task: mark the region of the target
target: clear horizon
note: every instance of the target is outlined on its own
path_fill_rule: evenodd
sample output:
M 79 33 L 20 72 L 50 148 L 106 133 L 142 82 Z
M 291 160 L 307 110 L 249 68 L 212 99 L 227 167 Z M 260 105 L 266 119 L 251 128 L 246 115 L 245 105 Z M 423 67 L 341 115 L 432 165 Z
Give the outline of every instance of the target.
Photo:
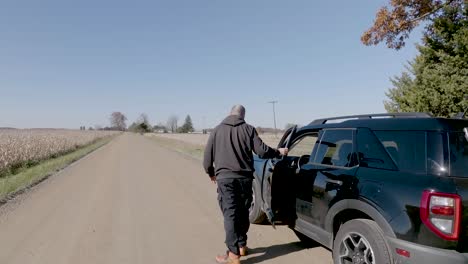
M 233 104 L 244 104 L 247 110 L 246 121 L 255 126 L 273 127 L 272 100 L 276 100 L 277 127 L 282 129 L 286 123 L 305 124 L 316 118 L 343 115 L 386 112 L 383 106 L 384 94 L 391 86 L 389 78 L 401 73 L 407 63 L 417 55 L 415 44 L 421 40 L 420 30 L 413 32 L 405 48 L 399 51 L 389 49 L 384 45 L 366 47 L 360 41 L 360 35 L 371 26 L 377 10 L 387 1 L 327 2 L 294 1 L 286 3 L 282 1 L 166 1 L 77 1 L 40 1 L 6 1 L 0 10 L 0 31 L 2 38 L 0 45 L 0 127 L 33 128 L 78 128 L 82 126 L 109 126 L 109 116 L 114 111 L 120 111 L 128 117 L 127 126 L 136 120 L 140 113 L 147 113 L 152 125 L 166 122 L 169 116 L 178 115 L 180 125 L 189 113 L 196 129 L 216 126 L 227 114 Z

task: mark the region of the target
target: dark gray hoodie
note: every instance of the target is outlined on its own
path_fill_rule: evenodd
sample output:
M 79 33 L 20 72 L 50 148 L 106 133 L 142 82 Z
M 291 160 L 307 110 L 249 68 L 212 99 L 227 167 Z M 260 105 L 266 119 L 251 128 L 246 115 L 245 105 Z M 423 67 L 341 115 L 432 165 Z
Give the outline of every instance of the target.
M 279 156 L 279 151 L 268 146 L 260 139 L 254 127 L 246 123 L 243 119 L 236 115 L 231 115 L 226 118 L 212 131 L 205 149 L 203 165 L 206 172 L 209 176 L 217 176 L 218 179 L 227 178 L 252 177 L 253 167 L 253 151 L 261 158 L 271 158 Z

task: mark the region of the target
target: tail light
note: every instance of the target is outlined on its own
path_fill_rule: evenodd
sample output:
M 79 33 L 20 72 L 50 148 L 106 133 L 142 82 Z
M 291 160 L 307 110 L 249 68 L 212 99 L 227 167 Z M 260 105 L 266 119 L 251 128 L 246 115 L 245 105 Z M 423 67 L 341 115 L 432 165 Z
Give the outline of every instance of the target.
M 420 216 L 423 223 L 431 230 L 440 237 L 446 240 L 458 240 L 460 230 L 461 214 L 461 199 L 459 195 L 441 193 L 430 191 L 424 191 L 422 196 L 420 208 Z

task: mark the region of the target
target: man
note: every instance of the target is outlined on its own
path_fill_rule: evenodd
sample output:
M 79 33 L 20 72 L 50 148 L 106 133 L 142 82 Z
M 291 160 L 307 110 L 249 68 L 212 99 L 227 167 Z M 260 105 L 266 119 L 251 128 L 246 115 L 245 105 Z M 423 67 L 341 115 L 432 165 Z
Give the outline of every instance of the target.
M 249 227 L 249 210 L 252 200 L 253 162 L 253 151 L 262 158 L 269 158 L 278 157 L 282 155 L 287 155 L 288 149 L 286 148 L 274 149 L 264 144 L 258 135 L 254 127 L 246 123 L 244 119 L 245 115 L 245 108 L 241 105 L 237 105 L 232 108 L 230 115 L 223 120 L 214 130 L 211 134 L 205 149 L 203 165 L 205 170 L 210 177 L 212 181 L 218 185 L 218 199 L 220 207 L 224 217 L 224 225 L 226 236 L 225 242 L 228 249 L 227 253 L 216 257 L 217 263 L 227 263 L 240 264 L 240 256 L 247 255 L 247 234 Z

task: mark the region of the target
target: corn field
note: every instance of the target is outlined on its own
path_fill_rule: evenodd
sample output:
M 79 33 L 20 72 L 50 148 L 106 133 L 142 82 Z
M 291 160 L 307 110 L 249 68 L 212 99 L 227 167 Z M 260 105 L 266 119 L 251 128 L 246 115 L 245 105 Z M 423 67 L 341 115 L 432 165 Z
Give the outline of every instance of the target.
M 94 142 L 99 139 L 115 134 L 117 132 L 103 131 L 89 131 L 67 130 L 41 129 L 27 129 L 23 130 L 17 129 L 0 129 L 0 176 L 5 174 L 10 170 L 30 164 L 34 164 L 42 160 L 55 157 L 72 151 L 78 148 Z

